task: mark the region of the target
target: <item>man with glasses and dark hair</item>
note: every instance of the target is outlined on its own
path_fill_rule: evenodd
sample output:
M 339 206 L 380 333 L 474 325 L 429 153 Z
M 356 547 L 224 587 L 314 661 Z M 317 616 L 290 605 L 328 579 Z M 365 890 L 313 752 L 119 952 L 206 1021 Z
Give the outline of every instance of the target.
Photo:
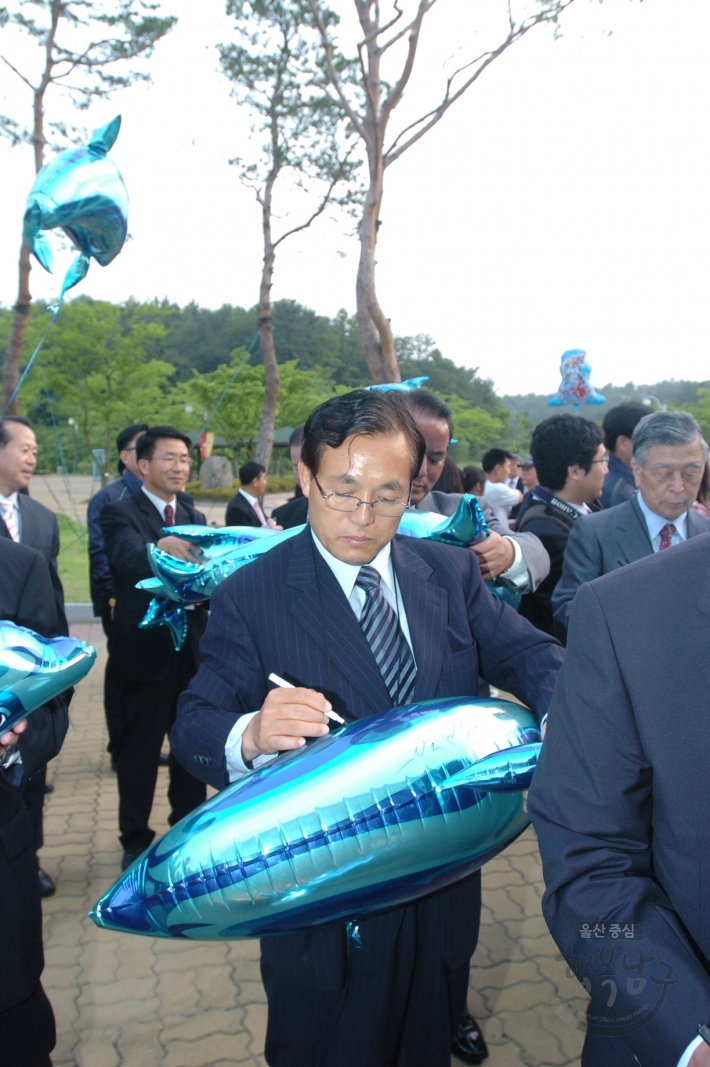
M 691 508 L 703 476 L 709 450 L 699 425 L 689 413 L 681 411 L 658 411 L 644 417 L 636 426 L 632 435 L 633 457 L 631 463 L 638 492 L 628 501 L 576 524 L 569 538 L 561 578 L 552 598 L 555 622 L 559 632 L 566 632 L 571 604 L 581 585 L 609 572 L 710 530 L 710 519 Z
M 519 612 L 540 629 L 551 634 L 555 633 L 551 599 L 561 575 L 564 556 L 570 532 L 580 516 L 588 514 L 601 495 L 608 464 L 601 428 L 590 420 L 571 414 L 559 414 L 542 421 L 533 432 L 530 449 L 539 482 L 531 492 L 522 516 L 517 523 L 517 530 L 536 534 L 545 547 L 550 558 L 550 573 L 535 591 L 522 597 Z
M 116 759 L 119 799 L 119 823 L 124 869 L 148 847 L 155 834 L 148 824 L 156 784 L 158 763 L 162 743 L 174 719 L 177 700 L 196 670 L 199 640 L 206 623 L 206 609 L 201 605 L 188 612 L 188 634 L 180 651 L 176 651 L 169 631 L 164 625 L 145 630 L 138 629 L 152 596 L 135 588 L 137 582 L 152 576 L 145 545 L 153 543 L 176 558 L 194 562 L 201 552 L 196 546 L 162 532 L 163 527 L 184 524 L 205 524 L 205 518 L 182 491 L 191 471 L 190 439 L 174 426 L 155 426 L 139 436 L 136 446 L 136 459 L 142 482 L 140 491 L 105 506 L 99 516 L 116 596 L 109 647 L 113 668 L 120 685 L 120 730 Z M 171 826 L 203 802 L 206 796 L 204 786 L 169 755 Z
M 562 656 L 561 647 L 487 592 L 473 553 L 435 542 L 394 536 L 424 456 L 425 442 L 399 393 L 360 390 L 331 399 L 314 411 L 306 423 L 300 467 L 301 484 L 308 499 L 308 528 L 229 577 L 215 592 L 199 670 L 181 699 L 170 745 L 184 764 L 217 788 L 329 731 L 327 712 L 333 710 L 349 721 L 419 700 L 477 693 L 479 666 L 495 685 L 514 693 L 542 718 L 549 702 Z M 261 968 L 269 1004 L 265 1057 L 270 1067 L 450 1067 L 450 1043 L 465 1012 L 470 958 L 477 940 L 480 910 L 479 873 L 411 904 L 360 921 L 361 946 L 348 955 L 345 925 L 262 940 Z M 297 688 L 269 688 L 269 673 L 280 675 Z

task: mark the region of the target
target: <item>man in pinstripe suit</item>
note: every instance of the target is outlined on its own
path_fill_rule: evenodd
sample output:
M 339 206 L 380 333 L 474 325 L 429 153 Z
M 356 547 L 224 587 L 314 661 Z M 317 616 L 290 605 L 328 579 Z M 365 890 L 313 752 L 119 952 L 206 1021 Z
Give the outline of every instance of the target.
M 541 717 L 545 715 L 563 655 L 561 647 L 486 592 L 474 554 L 432 542 L 393 537 L 425 450 L 421 434 L 398 394 L 362 390 L 329 400 L 312 414 L 306 424 L 300 470 L 303 491 L 309 500 L 309 528 L 222 582 L 213 597 L 211 618 L 201 648 L 204 662 L 181 700 L 171 739 L 172 751 L 192 773 L 219 788 L 282 752 L 328 732 L 328 709 L 350 720 L 410 701 L 476 693 L 479 664 L 494 684 L 517 695 Z M 273 1067 L 449 1067 L 451 1038 L 465 1010 L 469 964 L 478 936 L 481 878 L 478 873 L 416 902 L 361 921 L 362 945 L 348 956 L 344 926 L 262 940 L 262 974 L 269 1003 L 266 1060 Z M 380 645 L 368 643 L 385 619 L 396 655 L 382 662 Z M 268 673 L 277 672 L 298 688 L 268 690 Z M 378 619 L 374 625 L 371 599 L 379 596 Z

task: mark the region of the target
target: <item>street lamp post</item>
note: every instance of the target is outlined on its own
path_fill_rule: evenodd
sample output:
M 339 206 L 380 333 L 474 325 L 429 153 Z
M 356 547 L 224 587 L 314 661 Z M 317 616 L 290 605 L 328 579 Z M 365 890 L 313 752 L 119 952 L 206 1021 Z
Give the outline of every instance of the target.
M 74 418 L 70 417 L 68 420 L 68 424 L 72 427 L 73 433 L 73 473 L 75 476 L 78 472 L 78 464 L 77 443 L 78 427 Z
M 641 403 L 645 406 L 652 408 L 653 404 L 655 403 L 660 411 L 667 411 L 667 405 L 661 402 L 657 397 L 648 395 L 641 398 Z

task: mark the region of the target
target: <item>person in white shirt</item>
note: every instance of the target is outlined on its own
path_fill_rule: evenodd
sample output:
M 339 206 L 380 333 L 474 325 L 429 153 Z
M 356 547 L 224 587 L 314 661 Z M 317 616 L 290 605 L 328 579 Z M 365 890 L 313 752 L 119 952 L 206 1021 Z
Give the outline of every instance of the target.
M 508 509 L 522 502 L 522 493 L 516 488 L 511 488 L 507 483 L 511 475 L 510 468 L 511 453 L 499 448 L 492 448 L 485 453 L 482 459 L 482 466 L 486 476 L 484 495 L 489 505 L 501 524 L 508 526 Z
M 679 544 L 691 537 L 710 531 L 710 519 L 691 508 L 703 475 L 708 449 L 699 425 L 689 413 L 658 411 L 643 418 L 637 425 L 632 435 L 633 451 L 632 465 L 637 491 L 631 499 L 576 523 L 568 539 L 561 576 L 552 596 L 552 606 L 557 632 L 567 630 L 570 607 L 581 585 L 629 563 Z

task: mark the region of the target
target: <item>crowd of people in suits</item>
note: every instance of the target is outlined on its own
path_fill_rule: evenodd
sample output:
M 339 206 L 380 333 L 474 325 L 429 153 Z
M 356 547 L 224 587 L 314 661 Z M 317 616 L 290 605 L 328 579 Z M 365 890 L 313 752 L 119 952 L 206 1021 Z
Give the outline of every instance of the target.
M 306 529 L 221 584 L 210 602 L 187 610 L 187 639 L 177 651 L 167 627 L 139 628 L 151 596 L 135 585 L 152 574 L 145 546 L 152 543 L 181 560 L 199 560 L 200 549 L 164 529 L 207 521 L 184 490 L 192 464 L 190 438 L 174 426 L 129 425 L 117 437 L 120 477 L 92 496 L 87 511 L 92 602 L 108 639 L 104 699 L 111 767 L 117 773 L 119 833 L 125 870 L 155 837 L 149 822 L 160 762 L 168 763 L 171 826 L 203 803 L 207 783 L 219 789 L 281 753 L 327 732 L 331 709 L 350 721 L 404 701 L 504 690 L 532 708 L 547 734 L 529 803 L 546 871 L 545 915 L 563 954 L 576 960 L 584 926 L 604 918 L 643 925 L 647 951 L 664 952 L 689 993 L 664 985 L 666 1005 L 641 1026 L 589 1025 L 583 1060 L 585 1067 L 710 1064 L 710 1045 L 687 1028 L 707 1020 L 700 1006 L 710 989 L 710 952 L 704 906 L 705 836 L 674 789 L 688 741 L 700 781 L 704 749 L 689 708 L 687 679 L 708 654 L 700 620 L 691 637 L 682 622 L 691 602 L 708 620 L 710 599 L 704 591 L 710 542 L 708 447 L 693 416 L 625 403 L 607 412 L 602 425 L 578 415 L 556 414 L 535 427 L 527 456 L 491 447 L 478 465 L 459 470 L 448 452 L 454 428 L 449 404 L 428 389 L 397 393 L 358 390 L 326 402 L 290 435 L 289 453 L 296 481 L 295 497 L 266 515 L 266 468 L 251 460 L 239 467 L 240 488 L 226 509 L 226 525 Z M 362 947 L 350 954 L 342 928 L 322 929 L 262 942 L 262 974 L 269 1002 L 266 1059 L 274 1067 L 445 1067 L 452 1050 L 464 1063 L 479 1064 L 489 1055 L 480 1028 L 466 1008 L 470 962 L 478 936 L 481 896 L 479 873 L 438 893 L 361 923 Z M 42 965 L 40 896 L 55 889 L 38 862 L 46 761 L 57 754 L 67 728 L 70 693 L 0 740 L 0 901 L 23 900 L 14 934 L 0 943 L 0 1038 L 10 1067 L 47 1067 L 53 1042 L 53 1015 L 40 981 Z M 29 421 L 14 416 L 0 421 L 0 562 L 8 557 L 0 590 L 0 615 L 49 636 L 68 632 L 57 566 L 57 517 L 27 494 L 38 451 Z M 489 534 L 465 553 L 431 542 L 393 539 L 405 507 L 451 517 L 465 492 L 477 495 Z M 592 1014 L 604 1015 L 599 976 L 588 982 Z M 652 627 L 655 597 L 665 605 L 664 625 Z M 292 683 L 293 689 L 269 688 L 271 670 Z M 6 978 L 22 957 L 19 978 Z

